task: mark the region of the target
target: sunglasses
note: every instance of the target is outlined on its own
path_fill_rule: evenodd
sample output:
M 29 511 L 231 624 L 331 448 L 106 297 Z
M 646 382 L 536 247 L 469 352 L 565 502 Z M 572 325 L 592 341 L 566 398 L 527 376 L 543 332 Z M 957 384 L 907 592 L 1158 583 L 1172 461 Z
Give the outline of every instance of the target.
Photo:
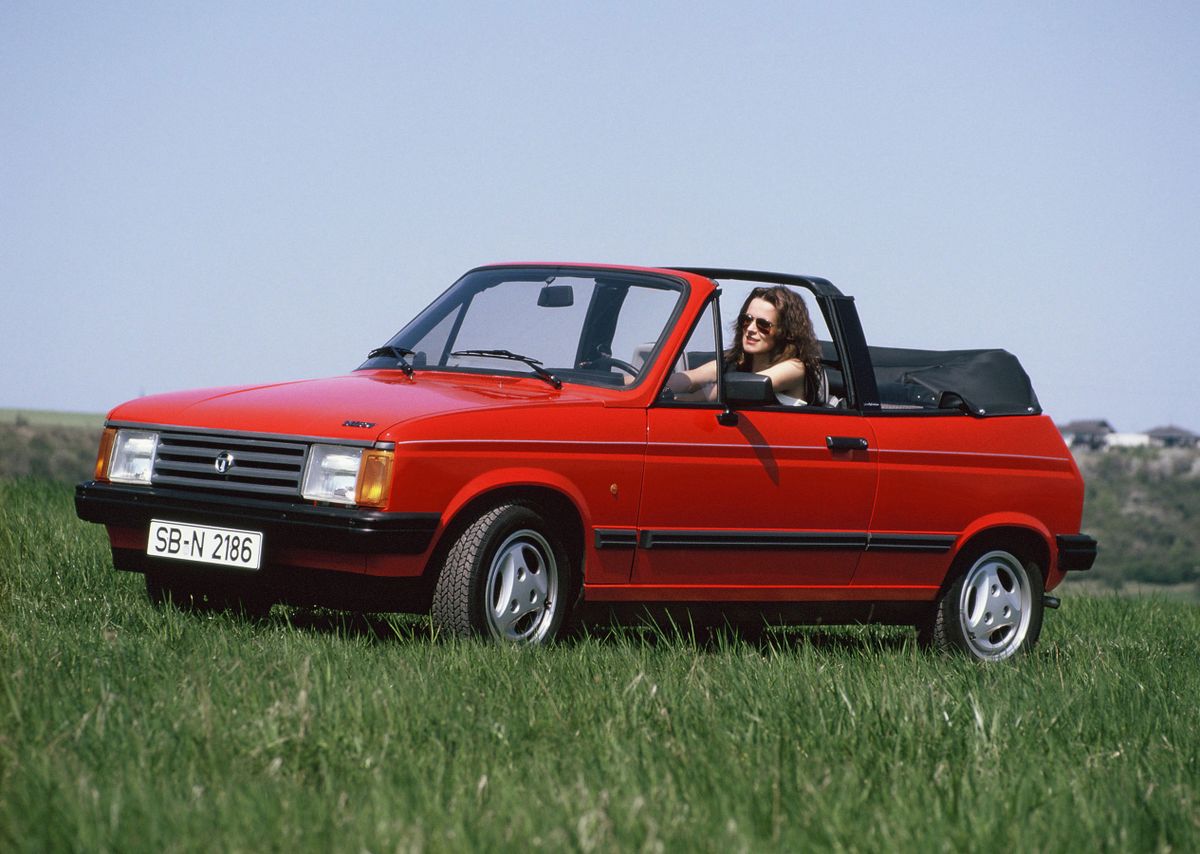
M 739 327 L 744 330 L 753 322 L 759 333 L 766 335 L 772 334 L 775 324 L 763 318 L 755 317 L 747 313 L 739 316 Z

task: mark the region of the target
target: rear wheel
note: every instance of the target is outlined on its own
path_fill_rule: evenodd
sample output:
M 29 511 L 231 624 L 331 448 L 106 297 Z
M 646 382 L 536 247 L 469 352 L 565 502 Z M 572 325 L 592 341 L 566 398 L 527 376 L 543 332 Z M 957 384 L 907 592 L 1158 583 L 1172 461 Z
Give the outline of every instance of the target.
M 928 624 L 921 629 L 922 639 L 935 649 L 961 651 L 980 661 L 999 661 L 1033 648 L 1040 634 L 1043 615 L 1043 580 L 1037 565 L 1023 563 L 1018 556 L 1000 547 L 975 550 L 965 560 L 967 568 L 943 593 Z
M 442 631 L 455 636 L 481 636 L 518 643 L 540 643 L 554 638 L 562 629 L 570 607 L 574 582 L 570 557 L 550 524 L 533 508 L 517 504 L 507 504 L 485 511 L 463 530 L 450 549 L 435 587 L 431 611 L 434 624 Z

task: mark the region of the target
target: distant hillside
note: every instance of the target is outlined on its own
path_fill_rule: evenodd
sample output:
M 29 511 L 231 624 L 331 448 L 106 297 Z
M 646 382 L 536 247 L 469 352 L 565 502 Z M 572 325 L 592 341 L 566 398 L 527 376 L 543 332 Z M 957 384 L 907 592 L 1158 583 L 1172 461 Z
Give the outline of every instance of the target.
M 0 478 L 32 477 L 67 483 L 74 483 L 88 478 L 93 471 L 104 416 L 67 416 L 60 420 L 54 418 L 58 413 L 15 413 L 6 409 L 0 422 Z M 77 426 L 93 420 L 95 426 Z M 72 425 L 72 418 L 78 418 Z
M 1101 542 L 1097 565 L 1088 576 L 1114 586 L 1127 582 L 1174 584 L 1200 582 L 1200 451 L 1193 449 L 1164 449 L 1140 448 L 1078 453 L 1076 457 L 1086 483 L 1083 529 Z

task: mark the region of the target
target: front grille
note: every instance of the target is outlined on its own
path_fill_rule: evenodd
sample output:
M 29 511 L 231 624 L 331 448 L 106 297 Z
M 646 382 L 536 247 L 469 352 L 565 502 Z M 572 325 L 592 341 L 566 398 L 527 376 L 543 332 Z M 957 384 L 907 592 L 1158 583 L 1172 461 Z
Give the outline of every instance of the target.
M 153 485 L 202 489 L 217 492 L 295 499 L 299 496 L 308 447 L 306 443 L 241 437 L 164 432 L 160 434 L 152 479 Z M 232 456 L 232 462 L 224 473 L 218 471 L 216 461 L 223 453 Z

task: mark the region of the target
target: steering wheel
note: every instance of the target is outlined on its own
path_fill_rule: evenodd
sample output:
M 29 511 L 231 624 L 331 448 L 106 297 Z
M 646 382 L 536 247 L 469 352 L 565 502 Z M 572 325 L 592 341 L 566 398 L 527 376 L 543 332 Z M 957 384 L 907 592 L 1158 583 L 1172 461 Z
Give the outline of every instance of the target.
M 603 369 L 615 367 L 635 378 L 639 375 L 639 369 L 628 362 L 610 355 L 602 350 L 594 357 L 579 363 L 579 367 L 586 369 Z
M 640 370 L 630 363 L 615 357 L 609 356 L 603 358 L 603 362 L 608 366 L 615 367 L 627 373 L 632 377 L 637 377 Z

